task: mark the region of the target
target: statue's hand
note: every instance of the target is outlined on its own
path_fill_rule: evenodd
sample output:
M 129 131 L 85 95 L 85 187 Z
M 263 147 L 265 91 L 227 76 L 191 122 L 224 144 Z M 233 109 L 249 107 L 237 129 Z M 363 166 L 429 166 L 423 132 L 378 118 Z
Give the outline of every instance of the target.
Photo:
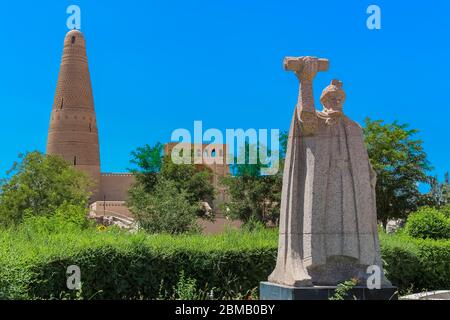
M 303 67 L 299 71 L 295 72 L 300 81 L 313 81 L 319 70 L 319 61 L 317 58 L 311 57 L 302 57 L 302 63 Z

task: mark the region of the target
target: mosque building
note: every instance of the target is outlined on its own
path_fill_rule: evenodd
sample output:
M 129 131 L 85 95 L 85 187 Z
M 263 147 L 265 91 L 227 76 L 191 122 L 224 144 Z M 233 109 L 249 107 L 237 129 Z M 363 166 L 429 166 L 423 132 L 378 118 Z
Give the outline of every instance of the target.
M 128 190 L 135 180 L 131 173 L 102 173 L 101 168 L 98 129 L 86 50 L 86 43 L 83 33 L 78 30 L 70 30 L 64 40 L 64 47 L 50 121 L 46 153 L 59 155 L 78 169 L 88 174 L 94 181 L 90 203 L 90 215 L 98 219 L 107 217 L 111 220 L 117 220 L 126 224 L 133 221 L 133 216 L 126 206 Z M 219 178 L 230 173 L 229 166 L 223 162 L 223 164 L 204 164 L 212 172 L 212 182 L 216 190 L 216 201 L 211 205 L 214 209 L 226 200 L 226 190 L 220 186 Z M 227 225 L 237 226 L 238 222 L 231 222 L 223 216 L 218 214 L 214 223 L 199 219 L 200 224 L 206 233 L 220 232 Z M 214 149 L 214 156 L 225 157 L 227 145 L 216 145 Z M 169 154 L 176 144 L 170 143 L 164 147 L 165 154 Z M 193 149 L 203 153 L 206 145 L 194 145 Z

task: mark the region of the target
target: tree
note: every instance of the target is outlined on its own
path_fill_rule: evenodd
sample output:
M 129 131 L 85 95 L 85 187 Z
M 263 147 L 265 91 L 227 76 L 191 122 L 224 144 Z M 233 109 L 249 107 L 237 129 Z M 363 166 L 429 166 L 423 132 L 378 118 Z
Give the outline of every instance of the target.
M 25 216 L 36 216 L 53 215 L 60 207 L 69 205 L 80 206 L 86 209 L 90 194 L 89 189 L 93 185 L 91 179 L 85 174 L 75 169 L 63 159 L 59 156 L 53 155 L 45 155 L 36 151 L 22 155 L 18 155 L 22 162 L 16 162 L 8 173 L 11 177 L 2 181 L 0 195 L 0 224 L 4 226 L 16 225 L 22 222 Z
M 399 124 L 397 121 L 390 124 L 385 123 L 381 120 L 373 121 L 367 117 L 365 120 L 364 135 L 370 160 L 374 169 L 377 174 L 376 195 L 377 199 L 377 213 L 378 217 L 382 222 L 385 228 L 388 220 L 394 218 L 404 218 L 411 212 L 416 210 L 421 196 L 419 189 L 419 183 L 428 183 L 429 179 L 427 173 L 431 168 L 424 150 L 422 141 L 413 137 L 419 132 L 414 129 L 408 129 L 408 124 Z
M 159 178 L 151 194 L 145 191 L 143 184 L 139 184 L 133 187 L 130 191 L 130 210 L 133 212 L 134 216 L 140 227 L 150 233 L 168 233 L 175 234 L 199 231 L 199 227 L 196 222 L 197 216 L 196 214 L 200 207 L 199 203 L 195 204 L 191 204 L 188 198 L 188 192 L 184 189 L 179 189 L 174 181 Z
M 198 207 L 197 214 L 199 217 L 212 218 L 211 216 L 207 216 L 205 211 L 198 206 L 200 202 L 207 202 L 211 203 L 214 199 L 214 188 L 211 181 L 211 174 L 209 170 L 202 166 L 191 164 L 175 164 L 171 159 L 170 155 L 163 156 L 163 144 L 157 143 L 153 148 L 148 145 L 138 148 L 132 152 L 132 157 L 131 162 L 135 167 L 131 170 L 136 176 L 136 183 L 131 187 L 130 192 L 131 196 L 129 200 L 129 205 L 137 208 L 141 208 L 140 201 L 147 201 L 144 197 L 141 200 L 139 197 L 144 195 L 144 193 L 153 194 L 154 188 L 158 185 L 160 181 L 171 181 L 174 186 L 181 192 L 185 193 L 186 198 L 192 206 Z M 169 184 L 164 183 L 159 186 L 161 188 Z
M 246 143 L 244 149 L 239 152 L 245 153 L 245 161 L 242 165 L 237 163 L 238 157 L 235 157 L 235 164 L 231 166 L 233 175 L 222 179 L 221 183 L 228 188 L 228 192 L 230 196 L 230 200 L 223 205 L 227 208 L 228 213 L 232 218 L 242 220 L 245 224 L 257 221 L 264 223 L 271 222 L 276 224 L 279 218 L 282 180 L 282 164 L 280 164 L 280 170 L 274 175 L 261 175 L 261 169 L 268 166 L 259 158 L 259 149 L 266 147 L 261 145 L 251 145 Z M 255 164 L 250 164 L 249 156 L 252 152 L 258 154 L 257 160 Z M 282 152 L 275 150 L 273 152 L 286 153 L 282 143 Z M 268 150 L 269 156 L 272 151 Z
M 137 180 L 144 188 L 147 192 L 151 192 L 155 185 L 157 181 L 157 174 L 161 171 L 163 152 L 163 146 L 159 141 L 156 145 L 152 147 L 147 144 L 142 147 L 138 147 L 136 150 L 131 152 L 132 160 L 131 158 L 130 162 L 134 167 L 128 170 L 133 173 Z
M 288 142 L 289 136 L 289 132 L 287 131 L 282 131 L 280 134 L 280 158 L 284 164 L 284 160 L 286 156 Z
M 166 155 L 163 159 L 159 178 L 161 179 L 173 181 L 176 187 L 180 190 L 185 190 L 187 194 L 187 197 L 191 204 L 196 204 L 203 201 L 211 203 L 214 199 L 214 188 L 211 181 L 212 179 L 212 175 L 211 171 L 202 165 L 186 164 L 176 164 L 172 161 L 170 156 Z
M 433 177 L 429 177 L 430 192 L 422 195 L 419 202 L 420 206 L 430 206 L 435 208 L 440 209 L 450 203 L 450 191 L 449 176 L 447 172 L 445 175 L 444 182 L 440 183 L 437 176 Z
M 450 181 L 449 174 L 447 171 L 445 174 L 444 181 L 442 185 L 442 193 L 444 205 L 450 205 Z

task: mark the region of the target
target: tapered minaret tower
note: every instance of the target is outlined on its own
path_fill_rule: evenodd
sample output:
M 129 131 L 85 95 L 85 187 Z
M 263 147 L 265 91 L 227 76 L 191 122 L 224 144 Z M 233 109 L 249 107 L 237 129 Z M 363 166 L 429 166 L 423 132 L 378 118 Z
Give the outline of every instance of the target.
M 66 160 L 77 168 L 89 174 L 96 183 L 92 197 L 92 201 L 98 200 L 101 186 L 100 163 L 98 134 L 91 83 L 86 52 L 85 40 L 83 34 L 77 30 L 67 32 L 64 42 L 64 48 L 50 122 L 47 145 L 47 154 L 55 154 L 60 155 Z

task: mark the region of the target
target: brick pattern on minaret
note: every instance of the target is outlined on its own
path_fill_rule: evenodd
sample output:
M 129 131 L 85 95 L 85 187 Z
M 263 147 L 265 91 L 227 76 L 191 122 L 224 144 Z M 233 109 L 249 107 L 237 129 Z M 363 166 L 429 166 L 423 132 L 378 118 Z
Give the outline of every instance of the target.
M 96 184 L 93 192 L 92 201 L 98 200 L 101 188 L 100 159 L 98 134 L 95 111 L 84 36 L 79 30 L 73 30 L 68 32 L 65 38 L 63 54 L 49 127 L 47 146 L 47 154 L 55 154 L 60 155 L 71 164 L 90 175 Z

